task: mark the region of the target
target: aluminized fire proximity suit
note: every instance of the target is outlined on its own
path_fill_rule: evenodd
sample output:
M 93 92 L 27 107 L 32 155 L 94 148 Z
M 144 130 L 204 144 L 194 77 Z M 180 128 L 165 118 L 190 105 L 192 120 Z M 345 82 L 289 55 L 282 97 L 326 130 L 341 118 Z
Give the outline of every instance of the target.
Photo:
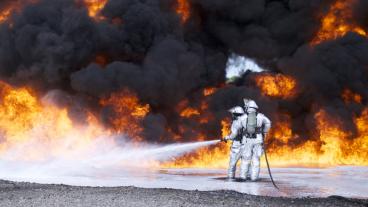
M 241 146 L 242 136 L 242 132 L 238 132 L 238 136 L 234 137 L 231 147 L 230 153 L 230 157 L 228 171 L 228 177 L 229 179 L 233 179 L 235 178 L 236 166 L 241 156 Z M 231 131 L 236 130 L 238 129 L 237 124 L 238 126 L 240 122 L 239 122 L 238 118 L 244 114 L 244 112 L 243 108 L 238 106 L 231 109 L 229 111 L 232 115 L 233 123 L 232 121 Z
M 241 150 L 242 154 L 241 156 L 242 162 L 241 160 L 240 176 L 242 179 L 246 179 L 248 174 L 249 166 L 251 166 L 250 172 L 250 177 L 252 181 L 256 181 L 259 177 L 260 167 L 260 158 L 263 153 L 263 140 L 265 135 L 269 130 L 271 126 L 271 122 L 266 116 L 262 114 L 257 112 L 258 107 L 254 101 L 250 100 L 245 100 L 246 113 L 243 116 L 239 117 L 237 122 L 232 130 L 230 135 L 225 138 L 225 140 L 229 139 L 231 140 L 238 136 L 239 130 L 243 129 Z

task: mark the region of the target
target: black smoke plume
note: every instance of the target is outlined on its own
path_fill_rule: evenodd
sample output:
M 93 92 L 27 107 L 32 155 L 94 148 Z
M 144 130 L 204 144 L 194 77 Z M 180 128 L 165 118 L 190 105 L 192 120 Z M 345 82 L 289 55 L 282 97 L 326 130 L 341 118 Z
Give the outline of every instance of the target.
M 42 94 L 55 89 L 62 91 L 75 102 L 82 104 L 81 111 L 86 108 L 99 113 L 104 110 L 98 105 L 99 100 L 125 88 L 134 91 L 143 103 L 148 103 L 152 110 L 142 124 L 145 128 L 144 135 L 150 141 L 163 141 L 171 139 L 167 129 L 180 134 L 179 124 L 196 131 L 200 131 L 212 138 L 220 136 L 220 121 L 228 115 L 226 110 L 236 105 L 241 105 L 244 97 L 253 98 L 258 102 L 263 112 L 276 123 L 280 112 L 291 114 L 294 132 L 303 140 L 314 132 L 313 114 L 322 109 L 342 120 L 345 128 L 352 132 L 356 132 L 352 118 L 359 115 L 367 102 L 368 94 L 368 39 L 354 33 L 347 33 L 344 37 L 322 43 L 314 47 L 309 44 L 320 27 L 320 19 L 333 1 L 311 0 L 188 0 L 192 14 L 187 22 L 182 23 L 179 15 L 175 13 L 176 0 L 109 0 L 101 12 L 103 19 L 98 21 L 90 17 L 82 1 L 76 0 L 40 0 L 38 1 L 22 1 L 20 12 L 14 12 L 9 19 L 0 25 L 0 78 L 15 85 L 25 85 L 34 87 Z M 234 84 L 225 84 L 225 70 L 228 57 L 234 52 L 251 58 L 273 72 L 288 75 L 296 79 L 298 84 L 298 93 L 294 98 L 286 100 L 263 96 L 254 83 L 253 74 L 248 73 Z M 187 99 L 192 106 L 200 106 L 203 88 L 224 86 L 208 98 L 209 109 L 215 117 L 209 123 L 199 124 L 196 119 L 183 121 L 179 116 L 176 107 L 182 100 Z M 341 97 L 342 91 L 347 88 L 363 97 L 362 103 L 345 103 Z M 357 6 L 354 10 L 354 18 L 361 27 L 368 29 L 365 7 Z M 6 7 L 9 1 L 1 1 L 0 10 Z M 102 64 L 95 60 L 101 56 L 106 62 Z M 183 136 L 185 141 L 194 138 L 189 134 Z M 360 0 L 357 5 L 367 5 L 366 1 Z

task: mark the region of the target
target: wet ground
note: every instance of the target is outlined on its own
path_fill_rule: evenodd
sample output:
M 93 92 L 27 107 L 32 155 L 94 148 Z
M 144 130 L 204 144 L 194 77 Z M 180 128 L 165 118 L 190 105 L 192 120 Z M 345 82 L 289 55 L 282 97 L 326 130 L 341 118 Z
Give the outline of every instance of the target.
M 242 181 L 238 180 L 232 181 L 225 180 L 226 170 L 204 169 L 166 169 L 150 171 L 144 170 L 139 170 L 123 171 L 116 169 L 111 169 L 107 174 L 105 170 L 99 173 L 98 169 L 93 170 L 95 173 L 59 175 L 55 176 L 35 176 L 34 174 L 27 176 L 27 174 L 0 175 L 0 179 L 16 181 L 34 182 L 48 184 L 62 184 L 82 186 L 102 186 L 106 187 L 127 186 L 131 186 L 147 188 L 168 188 L 186 190 L 213 191 L 216 190 L 230 190 L 253 195 L 281 197 L 326 197 L 334 195 L 352 198 L 368 198 L 368 167 L 339 167 L 335 168 L 276 168 L 272 169 L 275 181 L 280 188 L 280 190 L 275 189 L 270 181 L 266 169 L 262 169 L 261 174 L 261 178 L 259 182 Z

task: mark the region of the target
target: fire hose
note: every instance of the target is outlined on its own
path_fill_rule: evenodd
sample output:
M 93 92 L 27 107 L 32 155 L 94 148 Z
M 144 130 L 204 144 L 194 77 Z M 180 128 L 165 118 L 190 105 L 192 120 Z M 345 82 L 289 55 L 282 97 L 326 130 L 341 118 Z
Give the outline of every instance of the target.
M 270 178 L 272 183 L 275 188 L 279 190 L 278 186 L 276 185 L 273 179 L 273 178 L 270 168 L 269 164 L 266 150 L 264 142 L 263 141 L 263 145 L 262 143 L 264 153 L 267 166 Z
M 266 162 L 269 175 L 272 183 L 275 188 L 279 190 L 279 188 L 274 181 L 270 167 L 267 155 L 266 148 L 263 140 L 262 145 L 265 157 Z M 221 142 L 225 142 L 226 144 L 227 140 L 225 138 L 221 138 L 220 140 Z M 263 135 L 263 139 L 265 136 L 266 135 Z

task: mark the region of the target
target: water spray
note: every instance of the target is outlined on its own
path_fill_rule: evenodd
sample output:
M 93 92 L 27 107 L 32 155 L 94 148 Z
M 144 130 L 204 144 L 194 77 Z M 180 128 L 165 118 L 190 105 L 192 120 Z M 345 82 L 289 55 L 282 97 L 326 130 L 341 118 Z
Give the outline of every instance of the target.
M 218 140 L 186 143 L 178 143 L 163 145 L 156 145 L 147 143 L 138 145 L 132 143 L 126 142 L 122 145 L 118 145 L 113 142 L 109 142 L 107 138 L 102 138 L 94 141 L 87 146 L 85 151 L 77 149 L 68 152 L 70 155 L 65 157 L 61 156 L 55 157 L 51 156 L 39 161 L 37 160 L 30 161 L 16 158 L 19 154 L 22 154 L 22 149 L 17 148 L 9 151 L 9 157 L 4 157 L 0 158 L 0 177 L 4 179 L 26 181 L 42 182 L 42 179 L 46 179 L 48 183 L 55 183 L 60 182 L 60 176 L 67 180 L 72 179 L 77 175 L 88 178 L 97 176 L 102 174 L 106 177 L 113 177 L 117 174 L 121 175 L 125 174 L 127 175 L 133 171 L 146 172 L 150 172 L 160 167 L 157 164 L 174 159 L 202 147 L 206 147 L 221 142 Z M 46 148 L 41 141 L 38 146 L 41 148 Z
M 176 157 L 182 155 L 182 154 L 190 152 L 199 148 L 208 146 L 216 144 L 220 142 L 220 140 L 213 140 L 211 141 L 203 141 L 187 143 L 171 144 L 164 146 L 154 148 L 145 150 L 144 152 L 140 153 L 140 157 L 152 156 L 158 159 L 167 159 L 167 157 Z M 165 160 L 161 160 L 159 161 L 163 161 Z

